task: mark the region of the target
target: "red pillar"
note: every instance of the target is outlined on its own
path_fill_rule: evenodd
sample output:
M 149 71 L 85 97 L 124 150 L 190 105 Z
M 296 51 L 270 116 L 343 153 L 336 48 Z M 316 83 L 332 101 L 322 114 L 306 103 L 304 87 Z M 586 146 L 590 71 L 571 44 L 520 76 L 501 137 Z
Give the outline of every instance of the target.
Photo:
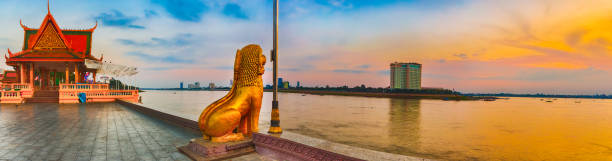
M 29 80 L 29 82 L 32 87 L 34 86 L 34 65 L 32 62 L 30 65 Z
M 23 83 L 21 84 L 25 83 L 25 78 L 24 65 L 22 64 L 20 64 L 20 83 Z
M 74 65 L 75 69 L 75 73 L 74 71 L 75 75 L 75 84 L 78 83 L 79 83 L 80 78 L 80 74 L 78 68 L 78 64 L 76 64 Z
M 66 73 L 65 78 L 66 76 L 65 81 L 64 83 L 66 84 L 70 83 L 69 76 L 69 66 L 67 63 L 66 66 L 65 75 Z

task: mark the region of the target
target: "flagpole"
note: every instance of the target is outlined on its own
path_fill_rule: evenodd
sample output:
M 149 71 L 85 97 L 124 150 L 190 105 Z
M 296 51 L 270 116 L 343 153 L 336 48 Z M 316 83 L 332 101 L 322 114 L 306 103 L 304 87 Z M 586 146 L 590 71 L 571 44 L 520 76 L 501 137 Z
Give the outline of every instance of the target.
M 272 105 L 271 118 L 270 127 L 268 133 L 274 134 L 278 134 L 282 133 L 282 130 L 280 126 L 280 116 L 278 104 L 278 99 L 277 95 L 278 89 L 277 75 L 278 71 L 278 19 L 278 11 L 279 7 L 278 0 L 274 0 L 274 9 L 273 14 L 274 18 L 273 23 L 273 49 L 271 54 L 272 54 L 271 58 L 273 62 L 273 98 Z

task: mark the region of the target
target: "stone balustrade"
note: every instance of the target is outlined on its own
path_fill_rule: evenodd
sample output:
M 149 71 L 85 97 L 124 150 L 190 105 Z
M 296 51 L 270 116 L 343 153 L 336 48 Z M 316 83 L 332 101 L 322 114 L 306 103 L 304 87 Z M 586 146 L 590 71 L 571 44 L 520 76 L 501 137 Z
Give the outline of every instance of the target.
M 31 98 L 33 95 L 33 88 L 31 84 L 22 83 L 24 84 L 18 83 L 8 83 L 6 84 L 1 84 L 2 90 L 3 91 L 15 91 L 19 93 L 20 93 L 20 97 L 27 98 Z
M 78 91 L 99 90 L 109 90 L 109 84 L 60 84 L 60 91 Z
M 139 102 L 139 94 L 138 90 L 112 90 L 108 89 L 108 84 L 104 85 L 100 84 L 93 84 L 96 85 L 101 85 L 103 86 L 82 86 L 78 84 L 74 86 L 68 85 L 64 86 L 62 84 L 59 93 L 59 103 L 79 103 L 79 99 L 78 94 L 81 93 L 85 93 L 87 103 L 88 102 L 113 102 L 119 99 L 131 102 Z
M 24 98 L 22 97 L 21 92 L 22 91 L 1 91 L 0 102 L 1 103 L 23 103 Z
M 59 103 L 79 103 L 78 93 L 85 93 L 87 102 L 113 102 L 119 99 L 124 100 L 130 102 L 138 102 L 140 97 L 138 90 L 117 90 L 109 89 L 109 84 L 59 84 Z M 29 98 L 33 97 L 34 91 L 34 87 L 30 84 L 1 84 L 2 90 L 1 89 L 2 94 L 0 98 L 0 103 L 23 103 L 25 98 Z

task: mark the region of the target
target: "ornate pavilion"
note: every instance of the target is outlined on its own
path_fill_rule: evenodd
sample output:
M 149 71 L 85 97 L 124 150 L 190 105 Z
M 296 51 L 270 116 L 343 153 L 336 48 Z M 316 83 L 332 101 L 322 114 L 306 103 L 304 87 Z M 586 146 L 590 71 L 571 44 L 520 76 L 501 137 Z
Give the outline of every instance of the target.
M 92 35 L 98 24 L 91 29 L 79 30 L 61 30 L 50 12 L 48 12 L 38 30 L 23 25 L 20 20 L 20 24 L 24 31 L 24 44 L 21 52 L 13 53 L 8 49 L 8 56 L 5 55 L 6 60 L 6 64 L 13 67 L 17 73 L 19 82 L 33 84 L 36 89 L 57 89 L 60 83 L 83 83 L 82 76 L 87 72 L 95 73 L 96 69 L 87 69 L 84 64 L 85 59 L 102 61 L 102 58 L 98 59 L 91 55 L 91 49 Z
M 76 94 L 81 93 L 92 94 L 86 102 L 99 102 L 100 99 L 94 98 L 105 94 L 99 92 L 119 92 L 117 91 L 108 89 L 108 84 L 86 84 L 86 75 L 93 75 L 93 83 L 95 83 L 97 69 L 86 68 L 85 61 L 92 61 L 102 63 L 103 57 L 97 58 L 91 55 L 92 35 L 98 24 L 91 28 L 81 30 L 61 29 L 48 8 L 48 12 L 39 28 L 37 29 L 28 27 L 19 22 L 24 31 L 24 39 L 22 51 L 14 53 L 8 50 L 8 56 L 5 54 L 6 64 L 13 67 L 15 71 L 5 71 L 3 75 L 2 84 L 2 99 L 0 103 L 46 102 L 74 103 L 79 102 Z M 117 93 L 106 93 L 106 95 L 117 95 Z M 114 100 L 110 98 L 101 100 L 109 101 Z M 12 97 L 18 97 L 21 99 L 12 99 Z M 93 91 L 99 93 L 91 93 Z

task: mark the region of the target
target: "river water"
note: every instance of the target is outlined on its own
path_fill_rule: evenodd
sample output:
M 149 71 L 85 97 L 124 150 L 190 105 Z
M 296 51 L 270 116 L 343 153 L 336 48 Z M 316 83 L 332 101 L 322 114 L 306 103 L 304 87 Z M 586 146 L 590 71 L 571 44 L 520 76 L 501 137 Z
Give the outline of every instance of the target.
M 443 160 L 612 160 L 612 100 L 602 99 L 566 99 L 512 98 L 493 101 L 454 101 L 336 96 L 308 95 L 289 93 L 279 93 L 281 127 L 285 130 L 331 141 L 385 152 Z M 226 91 L 153 91 L 141 92 L 144 106 L 189 119 L 196 120 L 206 106 L 225 95 Z M 260 115 L 260 132 L 267 132 L 269 122 L 272 93 L 266 92 Z

